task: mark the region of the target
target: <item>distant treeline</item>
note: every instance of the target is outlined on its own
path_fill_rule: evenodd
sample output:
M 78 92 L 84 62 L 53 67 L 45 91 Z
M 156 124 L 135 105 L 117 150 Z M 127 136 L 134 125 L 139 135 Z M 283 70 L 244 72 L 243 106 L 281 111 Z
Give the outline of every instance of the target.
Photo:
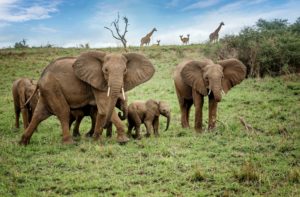
M 246 27 L 241 30 L 238 35 L 227 35 L 221 39 L 219 43 L 215 45 L 208 44 L 204 49 L 205 55 L 214 59 L 224 59 L 234 57 L 240 59 L 247 67 L 249 77 L 258 77 L 266 75 L 276 76 L 277 75 L 287 74 L 293 72 L 300 72 L 300 16 L 294 24 L 289 24 L 287 20 L 277 19 L 270 21 L 259 19 L 254 27 Z

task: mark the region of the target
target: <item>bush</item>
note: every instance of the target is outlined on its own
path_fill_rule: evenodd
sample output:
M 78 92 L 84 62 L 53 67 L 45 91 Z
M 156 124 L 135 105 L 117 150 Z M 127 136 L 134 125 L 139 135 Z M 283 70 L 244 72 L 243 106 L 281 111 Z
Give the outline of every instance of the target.
M 18 42 L 15 43 L 14 48 L 28 48 L 28 44 L 27 46 L 26 41 L 24 38 L 22 41 Z

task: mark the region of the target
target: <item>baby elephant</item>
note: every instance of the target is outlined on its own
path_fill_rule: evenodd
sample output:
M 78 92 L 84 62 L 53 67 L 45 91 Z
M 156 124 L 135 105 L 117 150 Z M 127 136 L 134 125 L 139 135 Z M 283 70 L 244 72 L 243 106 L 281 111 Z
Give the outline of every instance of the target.
M 145 102 L 146 101 L 136 101 L 132 103 L 128 106 L 128 135 L 131 136 L 132 129 L 135 127 L 136 133 L 133 137 L 139 139 L 141 138 L 140 131 L 140 126 L 143 122 L 144 123 L 146 127 L 146 137 L 149 137 L 153 129 L 153 131 L 155 136 L 159 135 L 158 131 L 159 123 L 159 116 L 162 115 L 166 117 L 167 119 L 167 123 L 166 130 L 168 129 L 171 117 L 169 104 L 163 101 L 158 101 L 151 99 L 150 99 Z
M 35 108 L 37 104 L 38 98 L 38 94 L 35 94 L 25 106 L 25 103 L 30 97 L 33 93 L 36 87 L 36 85 L 31 79 L 25 78 L 19 78 L 13 82 L 12 92 L 13 96 L 15 114 L 16 118 L 15 123 L 15 128 L 18 129 L 19 127 L 19 121 L 20 113 L 22 113 L 23 125 L 25 129 L 28 127 L 29 123 L 30 122 Z

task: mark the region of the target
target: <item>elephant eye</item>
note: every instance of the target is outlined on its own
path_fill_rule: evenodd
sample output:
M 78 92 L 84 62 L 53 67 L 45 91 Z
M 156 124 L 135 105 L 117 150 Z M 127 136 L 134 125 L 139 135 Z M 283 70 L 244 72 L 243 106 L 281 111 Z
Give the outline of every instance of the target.
M 125 68 L 124 73 L 125 75 L 127 72 L 127 68 Z
M 108 68 L 104 68 L 103 71 L 104 73 L 108 73 Z

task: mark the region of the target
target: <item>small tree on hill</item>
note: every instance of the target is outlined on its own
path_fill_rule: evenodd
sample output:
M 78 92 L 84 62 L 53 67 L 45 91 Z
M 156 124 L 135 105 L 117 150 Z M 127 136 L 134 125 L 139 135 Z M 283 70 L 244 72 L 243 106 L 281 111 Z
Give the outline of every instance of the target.
M 119 16 L 119 12 L 118 15 L 117 19 L 116 19 L 110 24 L 115 28 L 116 34 L 116 36 L 114 32 L 111 28 L 107 27 L 103 27 L 109 30 L 114 38 L 121 41 L 126 52 L 127 50 L 127 41 L 125 37 L 126 33 L 128 32 L 127 30 L 128 24 L 129 26 L 128 22 L 128 18 L 127 17 L 123 17 L 124 22 L 125 24 L 124 31 L 122 34 L 120 31 L 119 25 L 119 21 L 120 17 Z
M 28 44 L 27 46 L 26 41 L 25 39 L 22 39 L 22 41 L 18 42 L 15 43 L 14 48 L 28 48 Z

